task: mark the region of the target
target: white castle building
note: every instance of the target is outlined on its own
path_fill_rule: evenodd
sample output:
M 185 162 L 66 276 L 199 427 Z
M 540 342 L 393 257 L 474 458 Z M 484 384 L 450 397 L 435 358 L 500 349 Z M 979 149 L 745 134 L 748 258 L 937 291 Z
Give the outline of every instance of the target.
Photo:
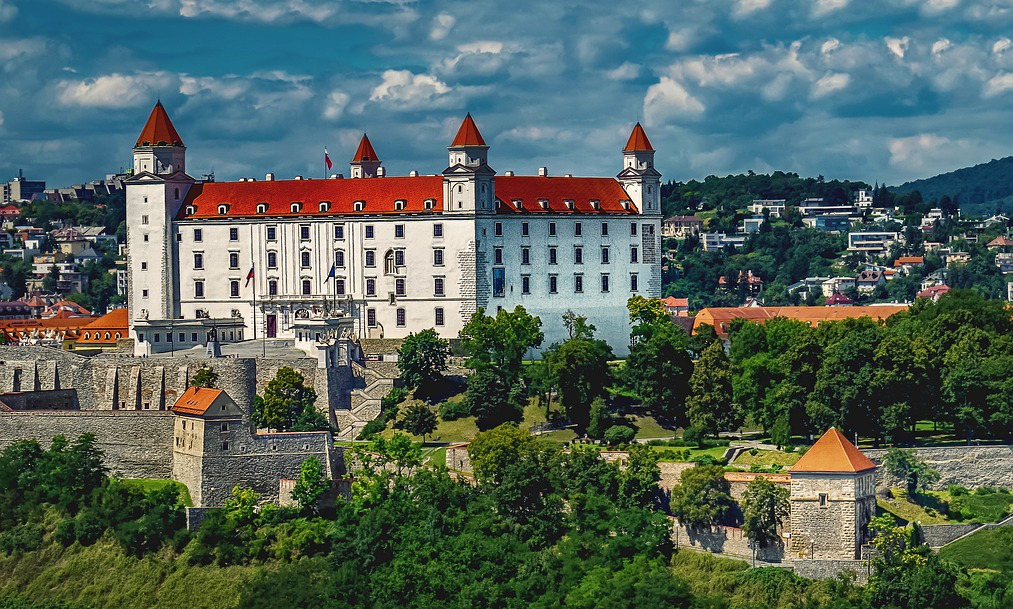
M 439 174 L 390 177 L 364 134 L 346 178 L 277 180 L 270 173 L 261 182 L 250 178 L 234 182 L 197 181 L 186 173 L 185 146 L 160 102 L 154 108 L 133 149 L 133 175 L 126 183 L 127 235 L 130 329 L 137 355 L 205 345 L 212 329 L 220 342 L 278 338 L 324 343 L 339 333 L 357 338 L 401 338 L 429 327 L 452 339 L 480 307 L 490 314 L 520 305 L 542 319 L 546 345 L 567 338 L 560 316 L 569 309 L 587 317 L 618 354 L 627 354 L 630 330 L 625 302 L 631 295 L 660 296 L 660 174 L 654 167 L 654 152 L 643 128 L 637 123 L 622 153 L 622 168 L 616 178 L 550 177 L 544 168 L 535 176 L 498 175 L 488 164 L 489 148 L 469 114 L 449 147 L 449 165 Z

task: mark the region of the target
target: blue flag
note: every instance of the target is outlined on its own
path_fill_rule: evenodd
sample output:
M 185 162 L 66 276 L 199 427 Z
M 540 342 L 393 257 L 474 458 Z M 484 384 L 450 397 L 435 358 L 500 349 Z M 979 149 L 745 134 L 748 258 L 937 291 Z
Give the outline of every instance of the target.
M 327 279 L 333 279 L 335 276 L 336 271 L 336 267 L 333 263 L 328 274 Z

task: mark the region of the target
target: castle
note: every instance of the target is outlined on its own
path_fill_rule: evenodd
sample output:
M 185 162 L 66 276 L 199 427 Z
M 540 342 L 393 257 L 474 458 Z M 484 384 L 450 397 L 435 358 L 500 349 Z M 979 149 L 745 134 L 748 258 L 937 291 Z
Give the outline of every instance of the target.
M 542 319 L 546 345 L 567 338 L 560 315 L 572 308 L 590 319 L 619 356 L 628 352 L 630 327 L 625 303 L 631 295 L 661 296 L 660 222 L 661 218 L 660 173 L 654 168 L 654 150 L 643 128 L 637 123 L 623 149 L 621 170 L 615 178 L 550 176 L 544 167 L 537 176 L 498 175 L 489 165 L 489 147 L 469 113 L 448 148 L 448 163 L 442 174 L 389 177 L 370 140 L 364 134 L 350 164 L 349 178 L 335 173 L 328 179 L 275 180 L 274 174 L 232 182 L 197 181 L 186 173 L 186 147 L 160 102 L 153 109 L 133 148 L 133 176 L 126 181 L 129 323 L 136 354 L 143 355 L 219 342 L 280 338 L 325 342 L 332 337 L 401 338 L 429 327 L 452 339 L 480 307 L 492 312 L 521 305 Z

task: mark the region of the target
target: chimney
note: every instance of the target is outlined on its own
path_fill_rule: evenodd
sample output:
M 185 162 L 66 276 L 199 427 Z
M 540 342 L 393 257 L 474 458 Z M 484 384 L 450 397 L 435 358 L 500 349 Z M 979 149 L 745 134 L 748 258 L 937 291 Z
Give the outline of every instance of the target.
M 509 177 L 513 177 L 514 175 L 514 171 L 510 170 L 504 172 L 504 176 Z
M 542 166 L 544 167 L 539 167 L 538 173 L 539 177 L 548 177 L 548 172 L 547 167 Z
M 265 181 L 274 181 L 275 177 L 275 173 L 267 173 L 265 176 Z

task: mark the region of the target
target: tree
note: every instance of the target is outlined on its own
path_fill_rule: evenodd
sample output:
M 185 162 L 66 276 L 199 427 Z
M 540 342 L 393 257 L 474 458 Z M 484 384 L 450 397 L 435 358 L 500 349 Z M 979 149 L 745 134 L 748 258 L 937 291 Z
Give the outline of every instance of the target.
M 592 438 L 601 439 L 606 430 L 611 426 L 611 417 L 608 411 L 604 398 L 598 397 L 592 401 L 589 414 L 589 422 L 587 428 L 587 435 Z
M 670 504 L 672 513 L 679 519 L 680 523 L 690 528 L 711 526 L 719 523 L 728 513 L 734 503 L 730 493 L 730 487 L 724 476 L 724 469 L 716 465 L 711 466 L 698 466 L 684 471 L 680 477 L 680 484 L 672 490 Z
M 690 394 L 687 400 L 687 417 L 692 425 L 699 428 L 706 435 L 716 436 L 718 432 L 731 430 L 740 423 L 740 415 L 732 400 L 732 386 L 729 360 L 725 354 L 723 344 L 716 342 L 704 350 L 690 377 L 689 384 Z
M 588 425 L 591 404 L 595 399 L 605 396 L 611 375 L 608 362 L 612 357 L 612 349 L 605 341 L 579 337 L 573 337 L 546 353 L 545 362 L 555 385 L 559 391 L 560 401 L 569 420 L 577 425 L 579 431 L 585 431 Z
M 564 327 L 567 329 L 570 339 L 584 339 L 589 340 L 593 338 L 596 328 L 593 324 L 590 324 L 585 316 L 579 315 L 571 310 L 567 310 L 562 316 Z
M 304 511 L 316 511 L 318 502 L 329 489 L 331 485 L 325 476 L 323 466 L 317 458 L 311 456 L 303 461 L 300 467 L 300 473 L 291 493 L 292 497 Z
M 451 353 L 449 342 L 441 338 L 434 329 L 427 329 L 420 332 L 409 334 L 403 341 L 401 346 L 398 350 L 398 366 L 405 383 L 412 387 L 427 389 L 432 387 L 443 379 L 443 373 L 447 368 L 447 361 Z
M 190 382 L 190 387 L 207 388 L 214 388 L 218 379 L 218 375 L 211 367 L 202 367 L 195 373 Z
M 257 426 L 284 431 L 306 431 L 325 430 L 330 428 L 326 418 L 316 408 L 316 394 L 313 389 L 305 386 L 303 376 L 292 368 L 284 367 L 279 369 L 274 379 L 269 382 L 262 397 L 258 396 L 255 400 L 251 419 Z
M 468 452 L 474 474 L 478 482 L 496 484 L 501 480 L 504 474 L 506 464 L 516 461 L 522 452 L 528 449 L 534 440 L 527 431 L 520 429 L 514 425 L 504 424 L 478 434 L 468 446 Z
M 524 308 L 518 305 L 513 311 L 499 310 L 495 317 L 486 317 L 484 309 L 479 309 L 460 332 L 461 346 L 468 355 L 467 366 L 472 369 L 493 368 L 507 386 L 513 386 L 521 377 L 521 363 L 527 350 L 539 347 L 544 338 L 541 328 L 541 320 L 527 313 Z
M 626 361 L 624 375 L 631 387 L 639 396 L 644 406 L 659 417 L 680 418 L 688 389 L 687 381 L 694 366 L 686 349 L 688 338 L 684 332 L 666 319 L 649 328 L 641 328 L 641 338 L 631 346 L 629 356 Z
M 632 442 L 636 434 L 635 430 L 628 426 L 624 425 L 613 425 L 606 430 L 604 434 L 604 441 L 609 445 L 615 446 Z
M 770 432 L 771 437 L 771 441 L 779 450 L 792 445 L 792 436 L 790 423 L 787 414 L 783 414 L 778 416 L 773 425 Z
M 743 523 L 742 528 L 750 539 L 761 547 L 766 547 L 779 539 L 779 532 L 783 523 L 790 513 L 789 500 L 789 489 L 781 485 L 776 485 L 763 477 L 757 477 L 749 484 L 744 492 L 742 504 L 743 514 Z
M 480 430 L 488 430 L 507 422 L 518 422 L 522 419 L 523 411 L 520 402 L 521 389 L 518 385 L 508 386 L 497 373 L 488 368 L 483 368 L 476 371 L 468 377 L 467 386 L 464 401 L 470 413 L 476 417 L 476 424 Z
M 663 560 L 640 555 L 629 561 L 625 561 L 618 570 L 605 566 L 594 567 L 567 593 L 564 606 L 576 609 L 640 609 L 650 607 L 679 609 L 690 607 L 694 599 L 687 584 L 673 574 Z
M 930 467 L 912 451 L 894 447 L 888 449 L 884 457 L 884 465 L 891 474 L 905 480 L 908 494 L 912 495 L 919 490 L 925 490 L 933 483 L 939 480 L 940 476 L 938 472 Z
M 429 406 L 420 403 L 416 403 L 406 409 L 404 413 L 401 427 L 410 434 L 417 436 L 422 436 L 424 442 L 426 436 L 434 432 L 437 427 L 437 418 Z
M 637 295 L 628 299 L 627 306 L 629 313 L 632 326 L 652 326 L 663 321 L 670 321 L 670 316 L 662 302 L 655 298 L 647 298 Z
M 889 515 L 873 519 L 869 527 L 877 533 L 872 542 L 878 552 L 872 562 L 874 573 L 868 585 L 869 599 L 873 607 L 896 609 L 917 609 L 942 607 L 960 609 L 971 605 L 958 589 L 961 576 L 960 570 L 924 545 L 920 546 L 912 543 L 909 533 L 903 528 L 895 526 Z

